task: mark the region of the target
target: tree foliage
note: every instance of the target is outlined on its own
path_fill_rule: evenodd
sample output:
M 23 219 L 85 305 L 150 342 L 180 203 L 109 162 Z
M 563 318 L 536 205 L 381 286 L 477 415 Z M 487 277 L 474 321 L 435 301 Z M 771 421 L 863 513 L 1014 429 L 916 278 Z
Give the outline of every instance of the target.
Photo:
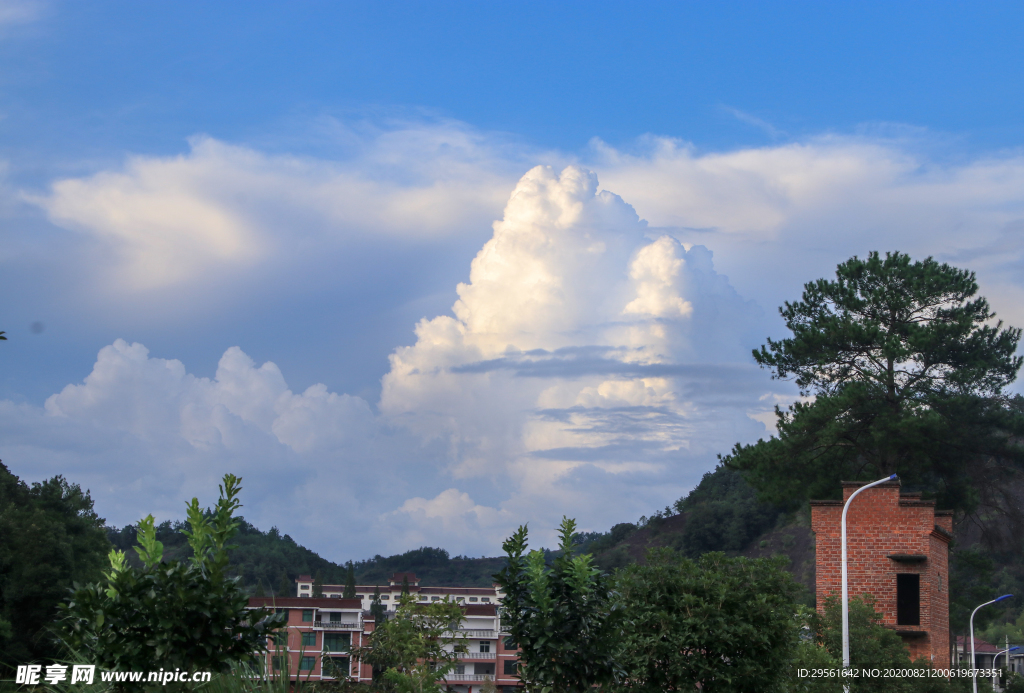
M 101 577 L 105 555 L 110 547 L 103 528 L 104 521 L 94 511 L 90 494 L 59 476 L 28 486 L 0 463 L 0 667 L 16 663 L 55 658 L 58 654 L 57 644 L 50 630 L 57 617 L 57 607 L 66 597 L 74 582 L 97 580 Z
M 682 548 L 686 555 L 694 557 L 713 551 L 741 551 L 754 539 L 773 527 L 780 514 L 780 507 L 759 500 L 754 489 L 744 480 L 739 472 L 720 466 L 712 472 L 706 473 L 699 484 L 690 494 L 675 503 L 676 511 L 687 513 L 686 524 L 683 531 Z
M 781 503 L 811 496 L 835 496 L 841 479 L 874 478 L 897 472 L 905 482 L 935 495 L 945 507 L 970 510 L 978 506 L 985 488 L 1005 478 L 1008 470 L 1024 460 L 1024 452 L 1013 436 L 1024 432 L 1020 407 L 1003 396 L 1004 387 L 1014 380 L 1023 360 L 1015 354 L 1021 330 L 992 323 L 994 315 L 985 299 L 978 296 L 974 273 L 931 260 L 914 262 L 905 254 L 889 253 L 883 258 L 873 251 L 866 260 L 855 257 L 838 266 L 835 280 L 822 279 L 806 284 L 801 300 L 779 310 L 793 336 L 772 341 L 754 352 L 754 359 L 777 378 L 794 380 L 807 400 L 777 412 L 778 436 L 752 445 L 737 445 L 725 463 L 742 471 L 763 496 Z
M 769 693 L 780 690 L 787 673 L 784 666 L 796 642 L 794 582 L 777 559 L 728 558 L 722 553 L 707 553 L 695 562 L 662 550 L 650 553 L 647 565 L 634 564 L 616 574 L 617 601 L 627 618 L 618 656 L 626 674 L 617 690 L 655 693 L 663 691 L 716 691 Z
M 352 561 L 349 561 L 347 565 L 345 587 L 344 585 L 343 597 L 347 599 L 352 599 L 356 597 L 356 589 L 357 587 L 354 567 Z
M 519 676 L 527 686 L 543 692 L 569 693 L 588 690 L 591 686 L 609 683 L 617 678 L 619 668 L 614 658 L 619 638 L 619 611 L 614 608 L 610 579 L 593 566 L 590 554 L 576 555 L 574 549 L 575 521 L 564 517 L 560 529 L 560 553 L 548 569 L 543 551 L 535 550 L 524 556 L 527 546 L 527 528 L 523 525 L 502 545 L 508 557 L 508 566 L 494 577 L 505 593 L 501 610 L 502 623 L 520 649 Z
M 166 562 L 163 544 L 156 537 L 156 527 L 151 515 L 139 523 L 137 554 L 143 567 L 129 566 L 125 552 L 110 550 L 107 580 L 77 588 L 64 608 L 63 633 L 69 645 L 103 668 L 121 670 L 147 670 L 157 662 L 165 668 L 224 671 L 234 663 L 247 661 L 265 649 L 269 631 L 278 626 L 283 617 L 269 615 L 265 610 L 247 610 L 247 598 L 235 578 L 228 577 L 228 543 L 237 532 L 239 522 L 233 515 L 240 506 L 237 496 L 241 489 L 239 478 L 226 474 L 214 511 L 205 513 L 194 497 L 187 508 L 189 529 L 185 531 L 192 553 L 191 560 Z
M 461 620 L 463 613 L 459 605 L 446 599 L 438 602 L 418 603 L 407 593 L 399 598 L 399 605 L 393 618 L 376 623 L 368 646 L 354 652 L 364 662 L 371 665 L 375 671 L 383 672 L 383 680 L 395 693 L 441 693 L 443 679 L 455 666 L 457 659 L 452 647 L 458 637 L 451 628 Z

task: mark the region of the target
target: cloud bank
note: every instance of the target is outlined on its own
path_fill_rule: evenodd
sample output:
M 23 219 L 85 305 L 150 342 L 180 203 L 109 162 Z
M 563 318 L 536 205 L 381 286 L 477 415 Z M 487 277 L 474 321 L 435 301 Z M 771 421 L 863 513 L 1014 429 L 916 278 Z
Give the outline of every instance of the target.
M 1016 151 L 967 160 L 931 157 L 922 142 L 871 137 L 829 137 L 729 152 L 702 153 L 678 140 L 648 137 L 627 150 L 599 142 L 578 156 L 530 150 L 453 122 L 343 136 L 349 154 L 336 160 L 262 152 L 252 147 L 198 137 L 181 157 L 134 156 L 119 169 L 55 181 L 49 190 L 23 195 L 55 224 L 54 239 L 87 243 L 107 261 L 85 268 L 71 292 L 99 296 L 82 310 L 83 321 L 133 302 L 146 309 L 156 295 L 173 305 L 180 293 L 202 296 L 202 306 L 182 303 L 181 320 L 258 281 L 270 291 L 307 291 L 311 321 L 355 332 L 373 327 L 349 311 L 353 283 L 339 267 L 365 266 L 376 279 L 359 293 L 362 312 L 379 321 L 409 297 L 394 290 L 411 268 L 450 263 L 444 282 L 417 289 L 446 299 L 424 313 L 409 341 L 390 341 L 378 396 L 334 393 L 325 385 L 294 389 L 275 363 L 256 364 L 240 345 L 224 352 L 214 375 L 200 378 L 178 361 L 153 358 L 141 345 L 109 338 L 86 379 L 51 396 L 44 404 L 0 402 L 0 455 L 21 474 L 36 479 L 59 472 L 92 488 L 103 514 L 120 524 L 152 511 L 179 518 L 182 500 L 210 489 L 225 470 L 246 476 L 248 516 L 260 526 L 276 525 L 334 558 L 356 558 L 432 543 L 457 553 L 492 554 L 515 525 L 527 521 L 543 535 L 564 514 L 578 517 L 586 529 L 602 530 L 668 504 L 687 491 L 723 451 L 766 434 L 774 404 L 791 401 L 794 391 L 753 366 L 749 350 L 781 330 L 774 308 L 850 256 L 878 248 L 931 256 L 978 271 L 983 293 L 1010 324 L 1024 325 L 1024 159 Z M 257 295 L 248 307 L 263 320 Z

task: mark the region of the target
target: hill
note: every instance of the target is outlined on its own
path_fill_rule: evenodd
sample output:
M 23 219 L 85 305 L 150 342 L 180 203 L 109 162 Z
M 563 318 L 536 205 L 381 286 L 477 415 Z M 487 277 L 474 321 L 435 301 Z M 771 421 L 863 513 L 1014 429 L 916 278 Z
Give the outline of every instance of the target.
M 249 592 L 254 593 L 260 585 L 266 594 L 295 595 L 295 578 L 303 574 L 313 575 L 320 574 L 325 584 L 345 584 L 348 566 L 336 563 L 297 543 L 288 534 L 282 534 L 275 526 L 265 533 L 243 519 L 240 531 L 233 541 L 237 546 L 230 554 L 231 568 Z M 472 558 L 461 556 L 452 557 L 442 548 L 422 547 L 401 554 L 385 557 L 379 555 L 352 564 L 359 584 L 385 584 L 393 572 L 413 572 L 422 579 L 424 584 L 472 587 L 490 586 L 493 575 L 504 566 L 505 558 Z M 191 550 L 182 531 L 187 528 L 185 523 L 165 521 L 157 527 L 157 539 L 163 543 L 166 558 L 176 560 L 191 557 Z M 108 528 L 107 535 L 114 547 L 126 552 L 131 562 L 138 563 L 135 550 L 137 529 L 133 524 L 121 528 Z

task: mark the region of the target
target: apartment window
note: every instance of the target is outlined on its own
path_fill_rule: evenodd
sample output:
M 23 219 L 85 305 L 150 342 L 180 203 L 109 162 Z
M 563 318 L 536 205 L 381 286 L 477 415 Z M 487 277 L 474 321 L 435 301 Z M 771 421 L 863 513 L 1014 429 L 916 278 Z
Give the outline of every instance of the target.
M 481 601 L 485 603 L 489 603 L 490 602 L 490 598 L 488 597 L 483 597 L 482 596 Z
M 453 646 L 453 651 L 457 653 L 463 653 L 467 652 L 467 648 L 465 644 L 458 643 Z
M 518 672 L 518 662 L 515 660 L 505 660 L 503 664 L 503 671 L 504 675 L 512 676 L 516 676 Z
M 465 674 L 465 665 L 461 664 L 457 664 L 455 667 L 454 673 L 457 674 Z
M 389 600 L 391 596 L 387 595 L 381 595 L 380 598 L 382 600 Z
M 274 612 L 276 613 L 274 614 L 282 614 L 285 616 L 285 620 L 287 620 L 288 616 L 289 610 L 284 608 L 275 608 Z
M 350 672 L 349 657 L 337 656 L 325 658 L 325 665 L 323 673 L 334 678 L 347 678 Z
M 486 653 L 490 652 L 490 643 L 488 642 L 481 642 L 479 651 L 482 653 Z
M 341 612 L 330 612 L 329 618 L 330 622 L 336 623 L 341 621 Z
M 472 602 L 477 602 L 479 598 L 475 597 L 469 597 L 469 601 Z
M 282 671 L 286 668 L 285 661 L 285 656 L 273 656 L 272 659 L 272 666 L 273 670 L 278 671 Z
M 363 600 L 364 596 L 360 594 L 356 594 L 355 597 L 357 599 Z
M 346 652 L 350 650 L 351 633 L 325 633 L 324 638 L 324 650 L 328 652 Z
M 313 622 L 313 609 L 302 609 L 302 622 Z
M 287 631 L 284 630 L 273 633 L 272 637 L 272 641 L 275 646 L 283 647 L 287 646 L 288 640 L 288 635 Z
M 920 625 L 920 574 L 901 573 L 897 576 L 897 625 Z
M 302 639 L 301 644 L 305 647 L 316 647 L 316 632 L 303 632 L 302 635 Z
M 515 650 L 519 648 L 511 636 L 508 636 L 503 639 L 504 648 L 508 650 Z
M 313 670 L 315 665 L 315 657 L 311 656 L 303 656 L 300 661 L 299 671 L 303 671 L 308 672 Z
M 431 596 L 431 601 L 440 601 L 440 597 L 434 596 L 432 598 Z

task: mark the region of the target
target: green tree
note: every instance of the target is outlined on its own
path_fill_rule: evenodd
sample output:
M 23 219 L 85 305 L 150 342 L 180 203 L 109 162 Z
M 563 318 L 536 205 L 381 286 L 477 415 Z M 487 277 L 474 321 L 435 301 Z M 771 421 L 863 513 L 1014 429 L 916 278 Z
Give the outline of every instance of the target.
M 318 570 L 315 575 L 312 587 L 312 597 L 317 598 L 323 597 L 323 579 L 322 572 Z
M 741 471 L 766 499 L 791 504 L 800 498 L 835 496 L 841 479 L 872 479 L 897 472 L 905 483 L 935 495 L 941 506 L 969 511 L 977 507 L 988 489 L 997 486 L 1024 457 L 1016 435 L 1024 432 L 1020 407 L 1003 396 L 1003 388 L 1014 380 L 1023 360 L 1015 354 L 1021 330 L 991 323 L 994 315 L 985 299 L 976 295 L 978 287 L 973 273 L 928 259 L 914 263 L 906 254 L 872 252 L 866 260 L 855 257 L 838 266 L 835 281 L 822 279 L 806 284 L 801 301 L 786 304 L 779 310 L 793 336 L 778 341 L 770 339 L 753 356 L 774 378 L 794 380 L 807 400 L 777 412 L 778 436 L 750 445 L 737 445 L 725 463 Z
M 74 583 L 101 579 L 105 554 L 111 549 L 103 526 L 105 521 L 94 512 L 91 494 L 59 476 L 28 486 L 0 462 L 0 671 L 12 664 L 54 659 L 60 653 L 51 630 L 58 616 L 58 606 L 67 596 Z
M 293 596 L 293 583 L 289 578 L 286 572 L 282 570 L 278 582 L 278 592 L 277 597 L 289 597 Z
M 344 588 L 343 597 L 347 599 L 355 598 L 357 590 L 355 572 L 353 562 L 350 560 L 347 565 L 346 580 Z
M 263 585 L 262 580 L 258 580 L 254 593 L 254 597 L 261 598 L 265 597 L 266 595 Z
M 370 610 L 371 614 L 374 619 L 375 624 L 383 623 L 386 619 L 386 609 L 382 602 L 379 586 L 375 586 L 374 594 L 371 601 Z
M 463 611 L 459 605 L 446 600 L 428 603 L 417 603 L 410 595 L 402 595 L 393 618 L 376 624 L 368 645 L 356 651 L 356 656 L 375 670 L 383 672 L 383 679 L 396 693 L 440 693 L 443 689 L 442 682 L 458 661 L 452 647 L 457 639 L 452 630 L 452 624 L 461 621 Z
M 130 567 L 123 552 L 111 549 L 105 583 L 95 583 L 78 588 L 64 607 L 63 634 L 69 645 L 103 668 L 121 670 L 146 670 L 158 662 L 165 668 L 223 671 L 235 663 L 248 661 L 266 649 L 267 635 L 284 620 L 262 609 L 247 610 L 248 599 L 236 579 L 227 576 L 229 541 L 236 534 L 239 522 L 233 515 L 239 507 L 240 478 L 227 474 L 220 488 L 220 498 L 212 512 L 202 510 L 194 497 L 187 508 L 190 530 L 186 533 L 193 552 L 191 560 L 170 562 L 163 560 L 164 545 L 156 539 L 156 529 L 152 515 L 139 522 L 137 552 L 143 567 Z
M 502 602 L 501 618 L 512 639 L 521 648 L 519 675 L 528 688 L 559 693 L 585 691 L 596 685 L 608 684 L 616 678 L 619 668 L 613 657 L 619 642 L 619 612 L 613 607 L 610 579 L 593 566 L 591 555 L 574 555 L 575 521 L 564 517 L 560 529 L 560 552 L 549 569 L 546 565 L 544 552 L 535 550 L 524 556 L 527 546 L 527 527 L 522 526 L 502 544 L 509 560 L 507 566 L 493 577 L 506 594 Z
M 665 691 L 716 691 L 769 693 L 782 690 L 788 673 L 780 663 L 789 660 L 798 637 L 794 621 L 796 586 L 780 559 L 727 558 L 723 553 L 707 553 L 694 562 L 664 549 L 649 553 L 647 565 L 632 564 L 615 575 L 616 601 L 626 616 L 618 659 L 626 673 L 617 690 L 657 693 Z

